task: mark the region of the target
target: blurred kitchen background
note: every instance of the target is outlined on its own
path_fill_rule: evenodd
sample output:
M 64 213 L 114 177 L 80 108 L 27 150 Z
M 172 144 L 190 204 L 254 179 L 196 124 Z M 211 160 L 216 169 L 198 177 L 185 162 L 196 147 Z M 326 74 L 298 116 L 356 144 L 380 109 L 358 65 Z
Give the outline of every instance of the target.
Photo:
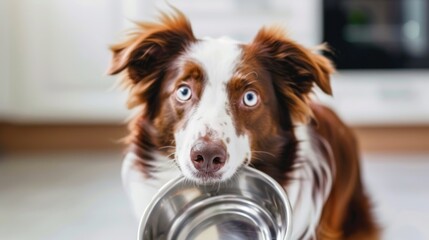
M 126 134 L 125 121 L 129 113 L 125 108 L 125 94 L 115 87 L 116 79 L 105 74 L 110 58 L 109 45 L 120 40 L 126 28 L 132 26 L 132 20 L 155 20 L 158 10 L 166 7 L 165 1 L 135 0 L 0 0 L 0 239 L 135 239 L 138 225 L 122 189 L 119 175 L 123 146 L 117 141 Z M 332 107 L 354 128 L 361 144 L 363 173 L 368 190 L 373 196 L 375 211 L 384 230 L 384 239 L 429 239 L 429 11 L 429 0 L 238 0 L 196 1 L 168 0 L 172 4 L 185 12 L 190 18 L 197 36 L 219 36 L 226 35 L 249 42 L 261 26 L 274 23 L 283 25 L 291 37 L 309 47 L 325 42 L 331 45 L 334 54 L 329 54 L 340 70 L 333 76 L 334 98 L 318 95 L 319 99 Z

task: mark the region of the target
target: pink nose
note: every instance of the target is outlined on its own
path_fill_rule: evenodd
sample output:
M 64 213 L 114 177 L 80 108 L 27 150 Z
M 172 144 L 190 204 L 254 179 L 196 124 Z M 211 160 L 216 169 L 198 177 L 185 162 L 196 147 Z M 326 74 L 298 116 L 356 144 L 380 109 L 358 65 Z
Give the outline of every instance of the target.
M 213 141 L 204 139 L 200 139 L 195 142 L 196 143 L 192 146 L 190 156 L 191 154 L 191 160 L 196 169 L 204 173 L 214 173 L 221 169 L 224 165 L 226 160 L 226 150 L 225 145 L 218 141 Z

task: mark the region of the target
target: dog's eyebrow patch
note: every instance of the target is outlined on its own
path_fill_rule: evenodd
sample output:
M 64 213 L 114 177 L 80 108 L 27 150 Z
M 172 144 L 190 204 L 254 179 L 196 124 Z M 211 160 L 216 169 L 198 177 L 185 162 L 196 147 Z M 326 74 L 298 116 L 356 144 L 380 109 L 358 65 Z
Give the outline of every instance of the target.
M 203 69 L 200 64 L 197 63 L 193 61 L 187 61 L 185 62 L 183 67 L 179 78 L 180 81 L 187 81 L 192 80 L 200 82 L 203 82 L 205 79 L 205 74 Z
M 251 69 L 251 67 L 246 64 L 241 63 L 237 68 L 231 79 L 228 83 L 228 87 L 232 90 L 237 90 L 245 88 L 250 86 L 254 86 L 259 84 L 259 75 L 256 71 Z
M 249 87 L 256 84 L 257 81 L 255 80 L 251 80 L 238 77 L 233 77 L 229 83 L 228 84 L 228 89 L 235 90 L 246 89 L 244 88 Z
M 241 69 L 238 69 L 234 75 L 234 78 L 246 80 L 253 81 L 251 80 L 256 80 L 259 78 L 259 74 L 256 71 L 248 69 L 250 67 L 240 66 Z

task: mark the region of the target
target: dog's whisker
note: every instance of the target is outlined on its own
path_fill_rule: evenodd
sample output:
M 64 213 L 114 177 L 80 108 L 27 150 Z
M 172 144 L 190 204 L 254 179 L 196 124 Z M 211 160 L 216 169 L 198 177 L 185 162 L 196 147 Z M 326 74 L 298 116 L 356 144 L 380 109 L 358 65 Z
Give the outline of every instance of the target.
M 253 156 L 252 159 L 255 160 L 262 162 L 264 162 L 264 160 L 255 156 Z
M 265 151 L 258 151 L 254 150 L 253 149 L 252 154 L 257 154 L 255 155 L 261 154 L 265 154 L 275 158 L 276 156 L 273 154 L 269 152 Z
M 171 159 L 171 157 L 175 155 L 175 152 L 172 153 L 166 156 L 167 158 Z
M 158 150 L 169 149 L 176 149 L 176 147 L 174 146 L 162 146 L 164 147 L 159 147 Z

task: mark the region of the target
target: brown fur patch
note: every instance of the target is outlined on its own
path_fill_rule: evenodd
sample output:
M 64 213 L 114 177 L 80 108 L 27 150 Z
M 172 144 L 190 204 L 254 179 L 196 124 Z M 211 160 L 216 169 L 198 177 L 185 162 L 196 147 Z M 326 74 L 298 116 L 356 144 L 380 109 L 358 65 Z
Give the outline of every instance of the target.
M 238 135 L 245 134 L 249 136 L 251 144 L 252 156 L 250 160 L 250 165 L 262 171 L 267 173 L 279 182 L 285 184 L 287 180 L 287 173 L 295 158 L 296 148 L 296 140 L 292 133 L 293 129 L 288 109 L 279 104 L 276 92 L 273 83 L 273 79 L 269 71 L 263 64 L 257 56 L 255 51 L 249 51 L 249 45 L 241 45 L 243 54 L 232 78 L 227 85 L 227 90 L 230 104 L 227 109 L 230 109 L 230 114 L 233 118 L 234 124 Z M 256 92 L 259 98 L 258 103 L 252 107 L 245 106 L 243 100 L 244 94 L 248 91 L 252 91 Z

